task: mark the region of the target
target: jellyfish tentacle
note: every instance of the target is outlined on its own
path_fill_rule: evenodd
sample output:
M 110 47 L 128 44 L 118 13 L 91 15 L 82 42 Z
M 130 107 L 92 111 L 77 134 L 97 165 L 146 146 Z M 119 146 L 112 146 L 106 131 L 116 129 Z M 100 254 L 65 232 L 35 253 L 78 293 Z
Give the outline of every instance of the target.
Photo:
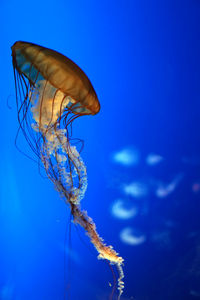
M 111 247 L 113 246 L 108 246 L 104 243 L 102 238 L 98 235 L 96 228 L 96 226 L 93 221 L 89 216 L 88 218 L 87 212 L 83 211 L 81 211 L 79 207 L 77 205 L 71 204 L 71 210 L 74 217 L 74 222 L 77 223 L 83 227 L 86 231 L 91 240 L 92 243 L 98 252 L 99 253 L 98 258 L 101 259 L 107 259 L 112 264 L 116 265 L 118 272 L 119 276 L 118 281 L 118 287 L 119 293 L 118 300 L 120 299 L 121 295 L 123 292 L 124 287 L 124 283 L 123 281 L 124 275 L 122 267 L 124 261 L 122 257 L 118 256 L 118 253 Z

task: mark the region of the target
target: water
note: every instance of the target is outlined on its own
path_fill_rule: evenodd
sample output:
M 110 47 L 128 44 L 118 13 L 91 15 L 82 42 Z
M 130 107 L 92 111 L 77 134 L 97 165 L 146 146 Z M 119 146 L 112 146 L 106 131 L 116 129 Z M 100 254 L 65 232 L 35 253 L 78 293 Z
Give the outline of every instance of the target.
M 79 118 L 73 124 L 73 136 L 85 140 L 82 156 L 87 167 L 88 177 L 88 189 L 81 205 L 94 220 L 100 234 L 108 244 L 113 246 L 125 260 L 125 287 L 122 299 L 148 300 L 183 299 L 189 300 L 200 298 L 199 266 L 200 254 L 199 212 L 200 208 L 200 122 L 199 85 L 200 65 L 199 52 L 200 48 L 199 33 L 200 5 L 198 1 L 151 1 L 112 1 L 108 2 L 80 1 L 76 2 L 56 1 L 40 2 L 36 0 L 34 4 L 24 1 L 0 3 L 2 15 L 0 22 L 1 30 L 1 111 L 2 129 L 0 133 L 1 144 L 0 193 L 0 299 L 5 300 L 55 300 L 64 298 L 64 288 L 67 288 L 67 296 L 71 295 L 71 300 L 100 300 L 109 299 L 113 283 L 112 273 L 106 263 L 97 259 L 97 254 L 82 230 L 70 222 L 69 209 L 59 197 L 50 181 L 41 176 L 37 164 L 18 151 L 14 143 L 18 128 L 10 47 L 17 40 L 28 41 L 52 48 L 70 57 L 85 71 L 92 82 L 100 100 L 101 110 L 98 115 Z M 29 156 L 34 157 L 21 134 L 18 141 L 19 148 Z

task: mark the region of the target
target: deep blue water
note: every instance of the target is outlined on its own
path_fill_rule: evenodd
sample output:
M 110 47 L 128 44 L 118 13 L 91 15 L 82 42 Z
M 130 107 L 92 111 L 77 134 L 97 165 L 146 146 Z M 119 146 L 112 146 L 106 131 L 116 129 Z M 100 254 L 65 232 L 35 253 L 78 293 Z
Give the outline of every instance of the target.
M 16 40 L 33 42 L 58 51 L 73 59 L 86 73 L 94 85 L 101 104 L 101 110 L 98 115 L 79 118 L 73 123 L 73 136 L 85 140 L 85 145 L 82 154 L 88 173 L 88 189 L 81 205 L 95 221 L 98 231 L 107 243 L 113 245 L 124 259 L 125 287 L 121 300 L 193 300 L 200 298 L 200 128 L 200 2 L 196 0 L 186 1 L 127 1 L 63 1 L 0 1 L 1 51 L 1 92 L 0 99 L 1 119 L 0 142 L 0 296 L 0 300 L 64 300 L 64 288 L 68 289 L 67 300 L 108 300 L 113 282 L 112 272 L 106 263 L 97 259 L 97 253 L 82 229 L 70 222 L 70 212 L 55 190 L 51 182 L 39 174 L 38 165 L 18 151 L 15 146 L 15 138 L 18 127 L 13 73 L 10 48 Z M 18 141 L 19 148 L 29 155 L 33 155 L 22 135 Z

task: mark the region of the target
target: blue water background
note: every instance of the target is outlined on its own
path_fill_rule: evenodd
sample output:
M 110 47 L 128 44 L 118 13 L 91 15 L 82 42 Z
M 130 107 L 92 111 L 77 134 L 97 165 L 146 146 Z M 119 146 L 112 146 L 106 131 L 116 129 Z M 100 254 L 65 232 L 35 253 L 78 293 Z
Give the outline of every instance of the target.
M 81 205 L 95 221 L 98 231 L 105 241 L 116 249 L 124 259 L 125 287 L 122 300 L 184 300 L 200 299 L 200 225 L 199 221 L 200 205 L 200 31 L 200 2 L 196 0 L 186 1 L 130 1 L 67 1 L 11 1 L 1 0 L 0 6 L 1 16 L 0 21 L 1 35 L 0 58 L 1 63 L 0 82 L 1 89 L 0 100 L 1 119 L 0 144 L 0 300 L 63 300 L 66 288 L 68 300 L 100 300 L 109 299 L 113 283 L 112 273 L 107 263 L 96 259 L 97 253 L 82 230 L 72 223 L 70 228 L 70 212 L 55 190 L 51 182 L 40 176 L 37 164 L 28 159 L 17 150 L 14 142 L 18 127 L 13 73 L 10 48 L 16 40 L 33 42 L 59 51 L 74 60 L 86 73 L 94 85 L 101 104 L 99 115 L 80 118 L 73 123 L 73 136 L 85 140 L 85 146 L 82 155 L 88 170 L 88 189 Z M 123 220 L 120 216 L 121 207 L 115 214 L 113 209 L 119 201 L 126 211 L 134 207 L 136 211 L 135 216 Z M 19 148 L 29 155 L 34 156 L 21 135 L 18 141 Z M 123 151 L 128 149 L 133 162 L 124 163 Z M 149 154 L 159 159 L 152 164 L 147 158 Z M 129 237 L 121 238 L 128 228 Z M 117 161 L 116 154 L 122 153 L 122 158 Z M 133 187 L 127 192 L 126 186 Z

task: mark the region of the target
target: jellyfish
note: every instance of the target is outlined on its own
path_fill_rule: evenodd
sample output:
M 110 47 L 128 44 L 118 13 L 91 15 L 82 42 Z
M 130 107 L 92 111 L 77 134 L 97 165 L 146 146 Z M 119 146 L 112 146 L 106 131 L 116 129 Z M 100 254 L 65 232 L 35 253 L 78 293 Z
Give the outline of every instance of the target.
M 98 253 L 98 258 L 108 260 L 111 264 L 116 266 L 118 271 L 118 300 L 119 300 L 124 288 L 123 258 L 110 246 L 106 245 L 102 238 L 98 234 L 95 223 L 88 215 L 86 211 L 82 210 L 80 202 L 84 195 L 87 188 L 87 171 L 76 144 L 72 136 L 72 124 L 75 119 L 81 116 L 88 115 L 94 115 L 98 113 L 100 109 L 100 104 L 95 91 L 90 81 L 87 76 L 73 61 L 61 54 L 55 51 L 32 43 L 19 41 L 12 46 L 12 59 L 14 72 L 19 128 L 23 133 L 28 143 L 36 155 L 43 166 L 48 177 L 53 183 L 60 195 L 69 206 L 72 214 L 74 223 L 78 224 L 84 228 L 91 241 Z

